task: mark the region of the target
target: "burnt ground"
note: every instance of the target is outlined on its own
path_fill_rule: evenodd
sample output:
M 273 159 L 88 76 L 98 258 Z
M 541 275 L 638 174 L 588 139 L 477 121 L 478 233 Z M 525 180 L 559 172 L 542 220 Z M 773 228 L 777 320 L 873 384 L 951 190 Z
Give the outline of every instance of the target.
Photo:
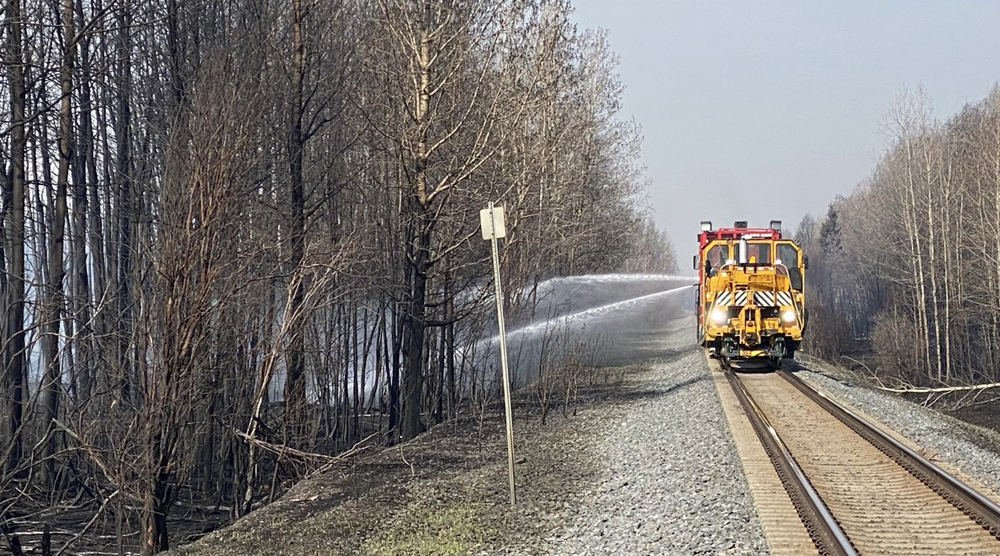
M 514 402 L 518 497 L 517 511 L 510 510 L 502 404 L 491 406 L 484 412 L 468 407 L 457 421 L 438 425 L 406 445 L 363 452 L 346 463 L 302 480 L 279 500 L 224 528 L 211 532 L 226 521 L 225 513 L 178 506 L 171 515 L 171 542 L 178 547 L 168 554 L 188 556 L 348 554 L 405 555 L 500 553 L 516 554 L 537 553 L 531 540 L 552 530 L 550 524 L 566 511 L 601 469 L 574 447 L 584 447 L 615 409 L 643 398 L 652 363 L 669 361 L 677 355 L 668 350 L 638 351 L 650 363 L 590 370 L 581 374 L 577 402 L 564 415 L 554 403 L 543 425 L 536 389 L 530 387 L 516 393 Z M 967 422 L 1000 432 L 1000 392 L 981 394 L 974 405 L 960 398 L 936 400 L 935 407 Z M 117 554 L 110 536 L 113 523 L 100 523 L 104 539 L 86 539 L 73 545 L 68 553 Z M 971 427 L 964 433 L 973 443 L 1000 453 L 995 437 L 976 433 Z M 78 522 L 63 527 L 54 522 L 53 535 L 80 531 Z M 37 548 L 30 535 L 24 536 L 28 548 Z M 57 551 L 63 542 L 52 542 Z
M 518 498 L 516 510 L 510 508 L 503 405 L 492 406 L 484 414 L 470 410 L 455 422 L 438 425 L 409 443 L 355 457 L 350 464 L 300 481 L 277 502 L 191 544 L 168 553 L 177 556 L 387 554 L 439 555 L 475 553 L 481 551 L 512 550 L 514 554 L 532 551 L 523 545 L 536 532 L 547 531 L 546 520 L 557 517 L 583 483 L 601 471 L 572 447 L 584 445 L 602 423 L 602 409 L 629 403 L 641 395 L 651 367 L 637 365 L 585 371 L 580 380 L 577 402 L 563 414 L 560 407 L 552 408 L 543 425 L 536 390 L 529 388 L 516 393 L 514 403 Z
M 574 447 L 585 446 L 608 411 L 641 395 L 650 362 L 668 361 L 676 355 L 661 342 L 664 330 L 691 325 L 677 319 L 688 312 L 687 297 L 668 295 L 638 304 L 617 302 L 636 294 L 631 285 L 611 281 L 605 285 L 615 296 L 600 299 L 597 314 L 562 323 L 576 341 L 601 339 L 580 355 L 603 368 L 582 372 L 577 403 L 564 417 L 554 403 L 545 425 L 533 385 L 515 394 L 515 434 L 517 458 L 525 460 L 517 465 L 518 511 L 510 512 L 502 404 L 483 411 L 467 405 L 458 421 L 442 424 L 403 446 L 381 451 L 370 449 L 339 466 L 300 481 L 276 501 L 227 526 L 230 511 L 217 500 L 192 500 L 186 490 L 167 518 L 173 554 L 446 554 L 476 552 L 478 547 L 502 551 L 531 536 L 560 514 L 581 483 L 598 472 Z M 18 514 L 0 516 L 0 521 L 12 525 L 27 554 L 39 553 L 44 526 L 51 528 L 53 553 L 68 545 L 64 554 L 119 554 L 116 531 L 125 533 L 124 553 L 137 550 L 139 525 L 137 503 L 123 495 L 107 500 L 110 490 L 67 500 L 49 501 L 35 494 L 18 502 Z M 581 304 L 581 292 L 574 290 L 571 311 L 591 308 L 592 304 Z M 5 537 L 0 534 L 0 556 L 9 554 Z M 522 345 L 540 335 L 521 335 Z M 520 384 L 534 380 L 530 374 L 521 377 Z
M 968 423 L 990 430 L 1000 432 L 1000 388 L 995 388 L 993 395 L 983 396 L 972 404 L 965 400 L 960 400 L 960 407 L 955 409 L 941 408 L 942 412 Z M 988 436 L 977 434 L 975 428 L 965 432 L 969 440 L 977 445 L 1000 454 L 1000 446 L 993 436 Z
M 274 504 L 204 538 L 170 553 L 180 556 L 204 556 L 310 554 L 431 555 L 489 553 L 525 554 L 539 553 L 532 539 L 550 533 L 550 523 L 568 510 L 583 488 L 600 472 L 596 464 L 571 447 L 585 445 L 616 407 L 643 397 L 651 369 L 647 364 L 599 369 L 582 377 L 577 403 L 564 414 L 554 407 L 543 426 L 536 390 L 529 388 L 515 394 L 518 503 L 515 511 L 510 510 L 502 406 L 493 406 L 484 414 L 470 410 L 456 422 L 439 425 L 410 443 L 358 457 L 349 465 L 304 480 Z M 974 405 L 959 397 L 936 399 L 933 405 L 967 422 L 1000 431 L 1000 392 L 993 396 L 981 395 Z M 961 432 L 968 440 L 1000 454 L 995 436 L 985 435 L 970 427 Z M 650 362 L 669 361 L 675 354 L 660 352 Z
M 977 425 L 1000 432 L 1000 400 L 994 400 L 992 401 L 979 403 L 955 410 L 948 411 L 949 414 L 966 422 Z
M 516 509 L 510 507 L 502 404 L 493 406 L 482 412 L 469 407 L 459 420 L 437 426 L 407 444 L 356 456 L 349 464 L 300 481 L 279 500 L 230 525 L 169 553 L 176 556 L 286 555 L 368 554 L 373 555 L 525 554 L 544 553 L 533 539 L 552 534 L 554 521 L 568 512 L 600 472 L 600 463 L 584 456 L 584 448 L 616 410 L 646 396 L 653 364 L 668 362 L 681 354 L 666 350 L 643 351 L 640 340 L 632 347 L 647 363 L 585 371 L 580 377 L 577 403 L 564 414 L 554 406 L 543 425 L 536 389 L 529 387 L 516 393 L 514 402 L 518 497 Z M 960 398 L 934 400 L 936 406 L 970 423 L 1000 431 L 1000 393 L 981 395 L 974 406 Z M 971 441 L 1000 454 L 995 436 L 980 434 L 972 426 L 963 432 Z

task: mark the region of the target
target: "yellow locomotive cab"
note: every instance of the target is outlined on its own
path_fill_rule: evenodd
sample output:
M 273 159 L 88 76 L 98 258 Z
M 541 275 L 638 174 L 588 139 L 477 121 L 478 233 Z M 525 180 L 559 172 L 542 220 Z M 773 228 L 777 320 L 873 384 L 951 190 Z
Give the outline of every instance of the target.
M 761 229 L 748 228 L 741 221 L 735 228 L 724 228 L 714 231 L 703 223 L 703 230 L 699 237 L 700 249 L 694 265 L 699 272 L 698 301 L 698 341 L 726 361 L 766 361 L 776 368 L 784 358 L 791 358 L 801 342 L 806 322 L 804 303 L 804 284 L 806 261 L 795 241 L 781 238 L 780 223 L 772 222 L 771 228 Z

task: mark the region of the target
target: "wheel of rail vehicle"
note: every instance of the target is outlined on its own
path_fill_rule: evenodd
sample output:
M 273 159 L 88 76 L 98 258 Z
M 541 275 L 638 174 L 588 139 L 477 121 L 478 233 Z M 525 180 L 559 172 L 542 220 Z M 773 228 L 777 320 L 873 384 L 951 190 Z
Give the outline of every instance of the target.
M 786 352 L 784 338 L 778 337 L 773 340 L 774 344 L 771 353 L 768 357 L 768 368 L 773 371 L 780 370 L 782 359 Z
M 731 360 L 727 357 L 720 354 L 718 358 L 720 362 L 720 366 L 723 370 L 727 371 L 732 372 L 734 371 Z

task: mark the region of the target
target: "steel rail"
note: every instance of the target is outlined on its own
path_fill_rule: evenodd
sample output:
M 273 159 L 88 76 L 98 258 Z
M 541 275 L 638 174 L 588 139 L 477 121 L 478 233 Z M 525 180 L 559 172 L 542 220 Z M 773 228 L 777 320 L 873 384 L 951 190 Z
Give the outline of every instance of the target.
M 986 529 L 1000 540 L 1000 505 L 985 496 L 890 436 L 869 422 L 810 386 L 801 379 L 786 371 L 781 370 L 777 373 L 897 463 L 906 469 L 918 479 Z
M 731 369 L 724 370 L 731 386 L 772 463 L 793 504 L 816 547 L 821 555 L 842 556 L 856 556 L 857 552 L 818 494 L 814 489 L 775 430 L 739 379 Z

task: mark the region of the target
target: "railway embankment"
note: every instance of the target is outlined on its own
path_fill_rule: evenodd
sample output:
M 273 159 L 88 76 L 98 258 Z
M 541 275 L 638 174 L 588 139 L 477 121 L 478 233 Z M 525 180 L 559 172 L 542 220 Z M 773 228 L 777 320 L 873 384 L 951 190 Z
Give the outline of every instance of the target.
M 642 337 L 658 345 L 640 352 L 654 355 L 626 366 L 586 371 L 578 377 L 579 394 L 565 416 L 555 403 L 543 425 L 536 389 L 530 387 L 517 392 L 515 403 L 518 503 L 512 510 L 508 498 L 502 407 L 481 411 L 470 408 L 461 421 L 439 425 L 408 444 L 357 456 L 350 463 L 304 480 L 277 502 L 170 554 L 184 555 L 289 554 L 769 554 L 769 550 L 704 352 L 692 345 L 690 317 Z M 998 433 L 978 428 L 891 395 L 872 390 L 829 367 L 810 361 L 802 375 L 840 400 L 908 437 L 935 461 L 951 466 L 993 492 L 1000 491 L 1000 459 L 990 446 L 1000 446 Z
M 762 554 L 767 550 L 702 350 L 692 345 L 689 319 L 682 319 L 660 333 L 655 358 L 637 364 L 595 371 L 580 376 L 578 398 L 565 415 L 555 406 L 543 425 L 535 389 L 520 390 L 515 401 L 518 502 L 511 510 L 508 498 L 502 408 L 494 408 L 481 416 L 472 411 L 457 423 L 439 425 L 406 445 L 356 457 L 351 464 L 302 481 L 277 502 L 169 554 L 188 556 L 272 554 Z

